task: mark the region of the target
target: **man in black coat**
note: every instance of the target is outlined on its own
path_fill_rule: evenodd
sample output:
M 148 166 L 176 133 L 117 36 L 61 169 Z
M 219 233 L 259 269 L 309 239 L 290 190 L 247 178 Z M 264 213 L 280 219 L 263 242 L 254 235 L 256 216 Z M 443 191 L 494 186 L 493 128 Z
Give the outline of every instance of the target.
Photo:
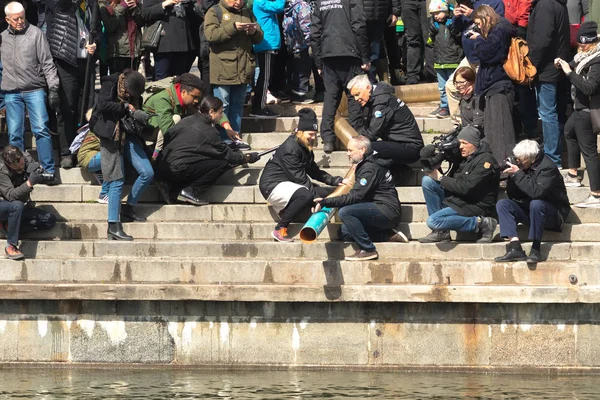
M 356 165 L 355 174 L 355 183 L 349 193 L 341 196 L 315 199 L 316 205 L 314 211 L 318 212 L 322 207 L 339 208 L 338 215 L 343 224 L 340 232 L 343 239 L 347 241 L 353 241 L 360 247 L 354 254 L 345 258 L 349 261 L 364 261 L 378 258 L 378 252 L 373 242 L 390 241 L 405 241 L 406 237 L 401 233 L 392 234 L 393 228 L 400 222 L 401 212 L 401 205 L 390 173 L 388 169 L 390 161 L 379 159 L 372 149 L 370 140 L 363 136 L 358 136 L 351 139 L 348 144 L 347 154 L 352 164 Z
M 363 8 L 363 0 L 316 0 L 314 5 L 310 28 L 311 38 L 311 46 L 318 71 L 322 72 L 325 89 L 325 95 L 322 115 L 321 134 L 324 144 L 324 151 L 330 154 L 334 149 L 335 137 L 334 130 L 334 118 L 341 99 L 342 92 L 353 77 L 361 73 L 361 70 L 368 71 L 370 67 L 369 52 L 365 15 Z M 360 110 L 358 105 L 346 90 L 348 97 L 348 112 L 351 125 L 355 126 L 360 117 Z
M 548 156 L 541 151 L 537 142 L 530 140 L 524 140 L 517 144 L 513 151 L 517 164 L 508 163 L 508 168 L 502 171 L 509 175 L 507 190 L 508 199 L 502 199 L 497 203 L 496 208 L 499 217 L 501 237 L 509 238 L 506 255 L 494 258 L 498 262 L 527 261 L 527 263 L 536 263 L 544 260 L 540 253 L 541 241 L 544 229 L 560 231 L 570 211 L 569 201 L 563 178 L 560 171 Z M 521 246 L 517 232 L 517 223 L 529 225 L 529 240 L 533 241 L 531 252 L 527 257 Z
M 538 104 L 538 113 L 542 122 L 544 142 L 544 151 L 557 166 L 561 169 L 561 132 L 559 122 L 559 99 L 569 94 L 560 92 L 560 81 L 564 79 L 560 70 L 554 66 L 554 61 L 557 57 L 570 61 L 570 47 L 569 43 L 570 35 L 568 16 L 566 4 L 568 0 L 537 0 L 534 5 L 529 18 L 527 33 L 527 40 L 529 48 L 529 56 L 537 71 L 535 85 Z M 528 118 L 537 121 L 537 117 L 535 113 L 528 112 L 521 116 L 526 119 L 524 126 L 535 126 L 535 122 L 527 122 Z
M 429 216 L 426 223 L 433 232 L 418 240 L 423 243 L 447 242 L 451 240 L 450 230 L 465 232 L 478 232 L 481 236 L 477 243 L 491 242 L 498 221 L 492 217 L 497 199 L 500 174 L 498 163 L 492 155 L 488 143 L 481 141 L 479 130 L 472 126 L 467 126 L 461 130 L 458 136 L 461 154 L 463 160 L 453 176 L 444 176 L 436 169 L 423 178 L 422 187 Z

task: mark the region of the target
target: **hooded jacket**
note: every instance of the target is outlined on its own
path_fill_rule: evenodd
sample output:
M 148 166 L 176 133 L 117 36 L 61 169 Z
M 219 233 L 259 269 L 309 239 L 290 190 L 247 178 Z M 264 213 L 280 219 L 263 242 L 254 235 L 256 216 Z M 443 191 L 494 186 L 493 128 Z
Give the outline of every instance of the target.
M 509 178 L 507 185 L 507 194 L 509 199 L 528 207 L 531 200 L 544 200 L 549 202 L 556 207 L 562 218 L 564 223 L 570 211 L 570 205 L 563 177 L 554 162 L 541 150 L 530 168 L 526 170 L 519 170 Z
M 444 176 L 439 180 L 446 193 L 445 204 L 463 216 L 495 216 L 495 207 L 497 200 L 500 175 L 500 168 L 497 161 L 493 156 L 487 142 L 481 142 L 480 147 L 472 154 L 463 160 L 452 177 Z
M 532 63 L 537 68 L 537 73 L 536 77 L 539 82 L 550 83 L 555 83 L 562 79 L 563 74 L 562 71 L 554 66 L 554 61 L 557 57 L 567 60 L 571 60 L 570 41 L 570 32 L 568 14 L 566 6 L 567 0 L 538 0 L 534 5 L 530 15 L 527 33 L 527 40 L 529 48 L 529 56 Z
M 23 152 L 25 162 L 24 173 L 18 174 L 7 168 L 3 162 L 0 162 L 0 198 L 1 198 L 7 201 L 19 201 L 26 203 L 30 201 L 30 195 L 34 188 L 28 186 L 26 182 L 27 182 L 29 174 L 36 170 L 40 167 L 40 164 L 33 160 L 33 159 L 28 152 Z
M 281 34 L 277 15 L 283 13 L 285 5 L 285 0 L 255 0 L 252 6 L 252 10 L 263 32 L 263 40 L 259 43 L 254 45 L 255 52 L 263 52 L 273 50 L 279 50 L 281 46 Z
M 399 142 L 413 145 L 419 148 L 423 147 L 423 139 L 419 128 L 411 111 L 402 100 L 398 99 L 395 95 L 395 88 L 386 83 L 380 82 L 373 86 L 372 92 L 369 100 L 363 110 L 364 120 L 363 127 L 359 128 L 358 133 L 368 138 L 372 141 L 377 141 L 378 139 Z
M 395 220 L 399 222 L 401 214 L 401 206 L 396 189 L 394 185 L 392 176 L 388 169 L 391 164 L 390 160 L 379 159 L 376 154 L 370 154 L 357 164 L 355 174 L 355 183 L 349 193 L 339 196 L 326 198 L 322 200 L 320 204 L 324 207 L 341 207 L 354 204 L 366 202 L 373 202 L 383 214 L 391 220 Z
M 322 68 L 324 58 L 337 57 L 350 57 L 358 59 L 363 64 L 368 64 L 370 55 L 365 16 L 363 5 L 363 0 L 315 0 L 311 22 L 311 46 L 317 68 Z
M 299 184 L 307 188 L 316 198 L 316 193 L 314 186 L 309 177 L 331 186 L 336 186 L 344 179 L 341 177 L 334 177 L 319 168 L 314 161 L 314 153 L 297 141 L 295 134 L 291 134 L 276 151 L 272 157 L 267 163 L 262 173 L 259 184 L 259 188 L 264 198 L 267 199 L 273 190 L 279 183 L 287 181 Z

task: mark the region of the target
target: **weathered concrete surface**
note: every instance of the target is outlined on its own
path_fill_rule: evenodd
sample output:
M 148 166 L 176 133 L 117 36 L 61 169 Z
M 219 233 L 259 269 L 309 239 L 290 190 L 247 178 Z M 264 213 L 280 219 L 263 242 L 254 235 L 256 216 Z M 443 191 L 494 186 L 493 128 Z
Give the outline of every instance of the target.
M 298 304 L 262 302 L 248 303 L 196 302 L 92 302 L 70 301 L 66 302 L 0 301 L 0 362 L 115 363 L 242 366 L 317 366 L 391 368 L 423 367 L 518 368 L 560 368 L 562 372 L 574 368 L 598 367 L 598 305 L 486 304 L 386 304 L 376 303 Z

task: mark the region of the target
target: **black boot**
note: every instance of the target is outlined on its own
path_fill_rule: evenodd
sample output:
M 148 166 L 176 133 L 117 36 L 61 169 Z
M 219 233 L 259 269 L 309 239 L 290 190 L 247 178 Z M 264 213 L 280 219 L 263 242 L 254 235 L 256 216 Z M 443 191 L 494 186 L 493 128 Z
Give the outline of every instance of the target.
M 126 222 L 145 222 L 148 220 L 144 217 L 143 217 L 136 215 L 133 209 L 133 206 L 128 204 L 124 204 L 121 208 L 121 219 Z
M 133 241 L 133 237 L 127 234 L 123 231 L 121 222 L 108 222 L 107 239 L 112 240 Z
M 190 187 L 186 187 L 181 190 L 177 198 L 178 201 L 187 202 L 194 205 L 199 206 L 208 205 L 209 203 L 208 201 L 198 198 L 194 190 Z
M 525 261 L 527 258 L 526 254 L 523 250 L 521 246 L 519 241 L 512 241 L 506 246 L 507 250 L 504 256 L 497 257 L 493 260 L 496 262 L 508 262 Z

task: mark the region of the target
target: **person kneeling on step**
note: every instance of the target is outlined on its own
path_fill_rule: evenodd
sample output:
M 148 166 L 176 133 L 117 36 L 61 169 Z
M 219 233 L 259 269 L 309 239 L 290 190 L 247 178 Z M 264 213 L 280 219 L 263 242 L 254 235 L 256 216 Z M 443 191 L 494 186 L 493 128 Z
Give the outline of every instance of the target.
M 314 212 L 320 211 L 321 207 L 339 208 L 338 216 L 342 222 L 341 233 L 342 240 L 353 241 L 360 247 L 354 254 L 345 258 L 349 261 L 374 260 L 378 258 L 378 253 L 373 242 L 395 241 L 398 236 L 405 237 L 401 233 L 392 234 L 393 230 L 400 221 L 401 213 L 401 205 L 389 170 L 390 160 L 379 159 L 372 149 L 370 140 L 363 136 L 358 136 L 351 139 L 347 146 L 347 154 L 352 164 L 356 165 L 356 176 L 354 185 L 348 194 L 329 198 L 316 198 Z
M 501 237 L 509 238 L 506 255 L 494 258 L 498 262 L 528 261 L 526 263 L 535 263 L 543 261 L 540 250 L 543 231 L 547 229 L 560 232 L 565 221 L 570 211 L 570 207 L 564 180 L 558 168 L 554 163 L 540 148 L 537 142 L 532 140 L 523 140 L 513 148 L 514 159 L 506 161 L 507 167 L 503 172 L 508 175 L 507 192 L 508 199 L 502 199 L 497 203 L 496 208 L 499 217 Z M 517 223 L 529 225 L 529 240 L 533 241 L 531 252 L 527 257 L 521 246 L 517 233 Z
M 209 204 L 207 200 L 200 197 L 220 176 L 233 166 L 245 163 L 254 163 L 260 159 L 259 153 L 243 153 L 234 151 L 221 140 L 215 125 L 221 119 L 223 111 L 223 101 L 210 95 L 204 97 L 197 112 L 192 116 L 185 118 L 171 128 L 165 136 L 165 144 L 158 161 L 157 172 L 161 181 L 159 189 L 167 204 L 172 201 L 171 186 L 174 186 L 175 192 L 179 191 L 177 200 L 200 206 Z
M 10 145 L 5 147 L 2 153 L 2 162 L 0 166 L 0 221 L 0 229 L 6 234 L 7 244 L 4 252 L 5 258 L 20 260 L 24 258 L 23 253 L 17 247 L 20 233 L 24 233 L 32 231 L 52 229 L 56 222 L 56 217 L 50 213 L 34 207 L 30 199 L 30 195 L 35 185 L 53 179 L 53 174 L 48 173 L 42 169 L 39 163 L 35 162 L 27 152 L 23 152 L 18 148 Z
M 499 165 L 491 153 L 489 145 L 481 140 L 479 130 L 472 126 L 467 126 L 461 130 L 457 138 L 460 143 L 460 151 L 463 159 L 453 176 L 443 176 L 437 168 L 423 177 L 422 186 L 428 213 L 427 225 L 433 231 L 428 235 L 418 240 L 422 243 L 428 243 L 447 242 L 451 241 L 450 230 L 465 232 L 478 232 L 482 237 L 476 242 L 483 243 L 492 241 L 497 222 L 492 216 L 497 199 L 500 174 Z

